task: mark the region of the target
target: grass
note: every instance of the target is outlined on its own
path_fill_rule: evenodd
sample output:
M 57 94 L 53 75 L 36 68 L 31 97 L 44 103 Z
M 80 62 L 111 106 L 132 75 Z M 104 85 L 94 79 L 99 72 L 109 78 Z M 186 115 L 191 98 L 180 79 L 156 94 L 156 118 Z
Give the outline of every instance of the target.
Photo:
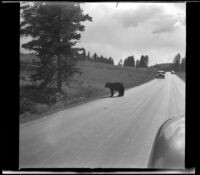
M 185 72 L 178 72 L 176 73 L 184 82 L 185 80 L 185 76 L 186 78 Z
M 67 91 L 67 96 L 62 100 L 53 105 L 49 106 L 48 107 L 42 104 L 37 104 L 38 112 L 30 113 L 25 113 L 20 116 L 20 122 L 22 123 L 27 122 L 54 112 L 65 109 L 69 107 L 89 101 L 99 98 L 103 96 L 108 96 L 110 93 L 108 88 L 104 88 L 105 82 L 119 82 L 123 83 L 126 89 L 140 85 L 151 80 L 155 77 L 155 69 L 147 68 L 142 68 L 138 69 L 129 67 L 122 67 L 99 63 L 93 63 L 86 61 L 77 63 L 77 66 L 81 68 L 82 74 L 75 74 L 72 78 L 70 85 L 63 85 L 63 89 Z M 23 60 L 28 59 L 28 55 L 21 55 L 22 59 L 21 58 L 21 62 L 20 73 L 20 84 L 21 88 L 32 83 L 29 79 L 29 76 L 34 73 L 34 67 L 30 68 L 31 66 L 31 62 Z M 33 59 L 33 56 L 30 57 Z
M 107 65 L 100 63 L 93 63 L 83 62 L 78 64 L 79 66 L 83 72 L 83 74 L 79 76 L 79 75 L 74 76 L 74 80 L 78 82 L 82 82 L 82 85 L 86 86 L 90 86 L 103 90 L 105 90 L 104 86 L 105 82 L 115 82 L 119 81 L 123 83 L 126 89 L 127 88 L 128 88 L 136 86 L 145 82 L 148 81 L 154 77 L 155 73 L 153 70 L 149 69 L 138 69 L 127 67 L 120 67 L 111 65 Z

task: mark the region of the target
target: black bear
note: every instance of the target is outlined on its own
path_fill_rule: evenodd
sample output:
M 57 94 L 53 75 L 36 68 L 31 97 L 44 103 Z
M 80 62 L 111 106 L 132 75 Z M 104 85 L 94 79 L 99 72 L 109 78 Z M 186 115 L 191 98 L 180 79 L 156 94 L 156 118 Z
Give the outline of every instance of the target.
M 114 91 L 118 91 L 119 92 L 118 96 L 123 96 L 124 95 L 124 91 L 125 89 L 122 83 L 116 82 L 114 83 L 108 82 L 105 84 L 105 88 L 109 88 L 111 93 L 111 98 L 114 94 Z

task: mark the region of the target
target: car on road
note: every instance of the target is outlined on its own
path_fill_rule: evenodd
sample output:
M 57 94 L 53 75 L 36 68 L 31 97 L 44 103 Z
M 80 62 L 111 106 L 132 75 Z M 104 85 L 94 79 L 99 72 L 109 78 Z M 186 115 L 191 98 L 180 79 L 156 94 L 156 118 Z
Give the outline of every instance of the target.
M 173 117 L 164 122 L 159 129 L 155 138 L 150 157 L 148 165 L 148 168 L 152 168 L 161 169 L 159 168 L 166 169 L 184 169 L 185 167 L 185 116 L 179 116 L 177 117 Z
M 163 71 L 157 71 L 157 73 L 156 78 L 159 79 L 159 78 L 164 79 L 165 77 L 165 72 Z
M 171 71 L 171 74 L 175 74 L 175 71 Z

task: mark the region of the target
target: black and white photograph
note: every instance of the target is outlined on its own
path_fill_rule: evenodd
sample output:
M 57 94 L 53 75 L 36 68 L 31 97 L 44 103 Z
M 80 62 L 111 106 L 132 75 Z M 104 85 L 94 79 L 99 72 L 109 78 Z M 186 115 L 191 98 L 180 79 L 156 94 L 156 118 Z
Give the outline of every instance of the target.
M 20 3 L 20 74 L 19 78 L 20 90 L 19 131 L 19 168 L 128 168 L 185 170 L 185 104 L 186 58 L 186 2 L 68 2 L 25 1 Z

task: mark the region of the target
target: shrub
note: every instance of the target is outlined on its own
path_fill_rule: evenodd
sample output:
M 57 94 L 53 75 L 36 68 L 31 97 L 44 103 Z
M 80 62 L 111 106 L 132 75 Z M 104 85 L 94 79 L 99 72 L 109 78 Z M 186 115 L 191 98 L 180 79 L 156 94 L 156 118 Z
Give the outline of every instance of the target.
M 43 113 L 43 112 L 47 111 L 47 110 L 49 106 L 45 104 L 38 103 L 34 105 L 35 112 L 39 113 Z
M 32 112 L 36 112 L 34 110 L 34 102 L 33 102 L 29 99 L 25 97 L 25 98 L 20 99 L 20 114 L 21 114 L 25 112 L 29 112 L 28 111 L 32 113 Z
M 48 105 L 53 104 L 59 101 L 65 97 L 65 94 L 60 93 L 54 88 L 48 88 L 44 90 L 39 89 L 37 86 L 29 85 L 30 86 L 25 86 L 21 87 L 20 92 L 20 114 L 21 114 L 28 111 L 28 112 L 33 113 L 38 112 L 40 113 L 48 109 Z

